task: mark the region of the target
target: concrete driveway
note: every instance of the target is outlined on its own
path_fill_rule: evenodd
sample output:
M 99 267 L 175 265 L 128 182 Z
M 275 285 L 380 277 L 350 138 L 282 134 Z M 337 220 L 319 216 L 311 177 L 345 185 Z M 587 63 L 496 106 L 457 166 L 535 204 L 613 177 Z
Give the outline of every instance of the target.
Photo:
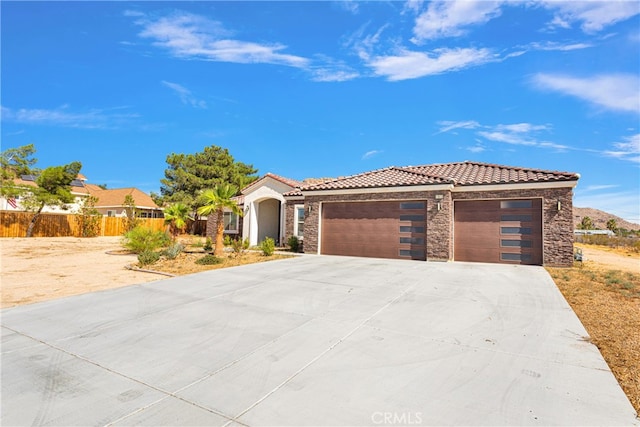
M 309 256 L 216 271 L 2 310 L 2 425 L 386 425 L 638 425 L 635 413 L 595 346 L 586 341 L 587 333 L 542 267 L 457 263 L 432 263 L 341 257 Z

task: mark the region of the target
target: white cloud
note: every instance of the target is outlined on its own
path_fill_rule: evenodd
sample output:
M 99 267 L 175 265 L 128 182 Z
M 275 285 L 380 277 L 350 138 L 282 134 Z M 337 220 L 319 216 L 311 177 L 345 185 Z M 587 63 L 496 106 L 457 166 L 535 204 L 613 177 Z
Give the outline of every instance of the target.
M 505 131 L 516 133 L 528 133 L 536 131 L 545 130 L 549 130 L 551 126 L 547 125 L 535 125 L 528 123 L 519 123 L 515 124 L 510 124 L 506 125 L 500 124 L 496 126 L 496 130 Z
M 479 145 L 477 145 L 473 146 L 465 147 L 465 149 L 473 153 L 478 153 L 482 152 L 486 150 L 483 146 Z
M 458 36 L 464 34 L 464 28 L 473 25 L 483 24 L 500 15 L 501 11 L 500 6 L 502 2 L 498 1 L 474 0 L 451 1 L 440 1 L 430 2 L 426 11 L 419 15 L 416 19 L 414 30 L 414 37 L 413 41 L 418 43 L 424 40 Z
M 359 13 L 359 4 L 357 1 L 353 0 L 345 0 L 341 1 L 336 2 L 342 9 L 351 13 L 355 15 Z
M 583 191 L 583 192 L 590 191 L 597 191 L 619 187 L 619 185 L 617 184 L 604 184 L 600 185 L 591 185 L 586 187 Z
M 640 134 L 637 134 L 624 138 L 623 142 L 618 142 L 613 144 L 614 148 L 613 150 L 605 151 L 602 153 L 607 156 L 629 161 L 637 163 L 640 163 Z
M 481 125 L 476 121 L 440 121 L 436 123 L 441 126 L 440 130 L 435 134 L 444 133 L 457 129 L 474 129 L 479 127 Z
M 212 61 L 242 63 L 267 63 L 284 65 L 301 68 L 305 68 L 309 62 L 308 58 L 282 53 L 286 46 L 278 43 L 266 44 L 236 40 L 229 38 L 231 34 L 219 22 L 213 21 L 201 16 L 184 12 L 179 12 L 172 15 L 154 19 L 142 18 L 137 20 L 136 24 L 142 26 L 141 37 L 154 40 L 153 44 L 166 49 L 173 55 L 180 58 Z
M 379 150 L 370 150 L 372 151 L 367 151 L 367 152 L 363 154 L 362 159 L 368 159 L 376 155 L 383 153 L 383 151 Z
M 607 74 L 584 78 L 555 74 L 540 73 L 534 76 L 533 81 L 539 88 L 552 90 L 579 98 L 611 110 L 640 113 L 640 77 L 630 74 Z
M 594 45 L 590 43 L 563 43 L 547 41 L 548 42 L 535 42 L 530 45 L 531 49 L 535 50 L 548 51 L 570 51 L 584 49 L 593 47 Z
M 515 133 L 496 131 L 480 131 L 476 133 L 482 137 L 489 140 L 493 141 L 506 143 L 516 145 L 536 146 L 537 145 L 536 141 L 531 139 Z
M 127 121 L 138 117 L 138 114 L 119 114 L 109 113 L 110 110 L 98 109 L 82 112 L 75 112 L 69 111 L 68 107 L 64 106 L 54 109 L 20 109 L 16 110 L 1 106 L 1 113 L 2 121 L 13 122 L 35 125 L 45 125 L 74 128 L 93 129 L 107 129 L 116 127 Z
M 640 7 L 637 1 L 545 1 L 540 3 L 546 8 L 555 11 L 554 19 L 548 24 L 548 28 L 570 28 L 573 23 L 578 23 L 583 31 L 590 34 L 596 33 L 611 25 L 628 19 L 640 13 Z
M 428 53 L 412 51 L 403 49 L 396 55 L 374 57 L 367 64 L 374 69 L 375 75 L 386 76 L 389 81 L 396 81 L 410 79 L 450 72 L 481 65 L 496 60 L 495 56 L 487 49 L 463 48 L 441 48 Z
M 190 105 L 197 108 L 206 108 L 207 106 L 205 101 L 196 99 L 192 94 L 190 90 L 179 84 L 166 81 L 162 81 L 163 85 L 173 90 L 180 98 L 183 104 Z

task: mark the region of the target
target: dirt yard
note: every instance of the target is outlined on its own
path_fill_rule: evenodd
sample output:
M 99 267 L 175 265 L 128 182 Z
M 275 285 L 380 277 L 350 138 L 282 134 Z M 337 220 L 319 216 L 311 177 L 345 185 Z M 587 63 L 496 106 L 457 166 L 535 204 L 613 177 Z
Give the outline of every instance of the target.
M 68 237 L 58 238 L 0 238 L 0 264 L 1 308 L 37 302 L 89 292 L 147 282 L 162 280 L 163 276 L 126 270 L 125 265 L 138 262 L 135 255 L 107 255 L 107 251 L 122 249 L 119 237 L 78 238 Z

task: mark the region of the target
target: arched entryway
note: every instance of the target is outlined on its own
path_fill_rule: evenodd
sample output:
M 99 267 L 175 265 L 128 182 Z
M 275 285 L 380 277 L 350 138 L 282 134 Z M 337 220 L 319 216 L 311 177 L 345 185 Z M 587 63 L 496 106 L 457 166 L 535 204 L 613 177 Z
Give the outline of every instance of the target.
M 281 202 L 276 199 L 268 198 L 270 199 L 265 199 L 257 203 L 257 223 L 258 227 L 257 240 L 258 243 L 263 241 L 267 237 L 271 237 L 278 243 L 280 232 Z

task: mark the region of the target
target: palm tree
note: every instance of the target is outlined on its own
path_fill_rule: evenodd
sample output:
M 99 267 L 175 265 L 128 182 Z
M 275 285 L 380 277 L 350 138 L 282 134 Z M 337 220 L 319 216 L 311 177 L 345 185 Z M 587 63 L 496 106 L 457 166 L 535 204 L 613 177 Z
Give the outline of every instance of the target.
M 618 230 L 616 219 L 612 218 L 608 220 L 606 224 L 607 229 L 611 231 L 616 234 L 617 234 Z
M 217 217 L 217 225 L 216 234 L 214 255 L 218 256 L 222 255 L 223 251 L 224 221 L 224 209 L 227 208 L 237 215 L 242 216 L 243 212 L 232 198 L 237 193 L 237 188 L 230 184 L 217 185 L 212 189 L 205 190 L 202 194 L 200 200 L 201 205 L 197 210 L 198 215 L 208 215 L 215 213 Z
M 192 218 L 189 216 L 190 208 L 186 205 L 182 203 L 178 202 L 166 208 L 164 212 L 165 224 L 169 224 L 172 236 L 174 240 L 175 240 L 178 233 L 183 231 L 186 226 L 186 221 Z

